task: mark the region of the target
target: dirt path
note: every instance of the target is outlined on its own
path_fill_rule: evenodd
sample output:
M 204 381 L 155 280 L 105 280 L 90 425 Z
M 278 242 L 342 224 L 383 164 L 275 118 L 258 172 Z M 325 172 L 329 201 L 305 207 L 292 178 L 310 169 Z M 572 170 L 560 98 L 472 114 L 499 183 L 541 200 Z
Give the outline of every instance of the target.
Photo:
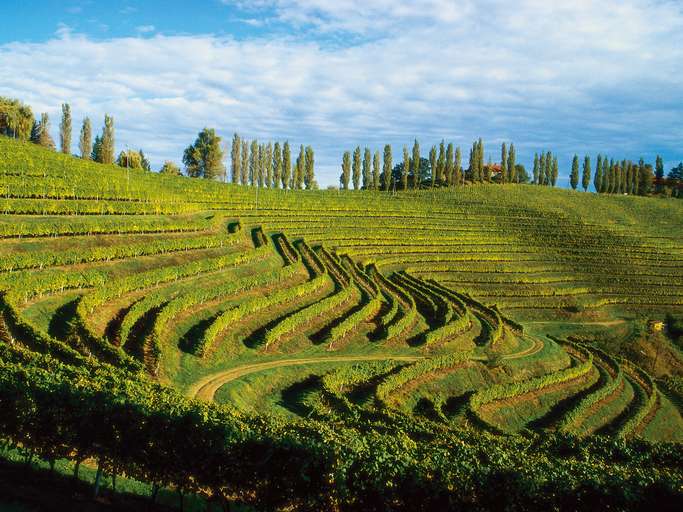
M 404 356 L 377 355 L 373 356 L 328 356 L 286 359 L 250 364 L 233 368 L 208 375 L 191 385 L 184 394 L 191 398 L 196 398 L 208 401 L 212 401 L 218 389 L 227 383 L 231 381 L 250 374 L 281 367 L 311 364 L 319 364 L 341 362 L 358 362 L 391 360 L 411 362 L 424 358 L 420 356 Z M 542 349 L 544 345 L 542 341 L 534 338 L 531 346 L 519 352 L 505 355 L 502 359 L 516 359 L 534 354 Z M 480 360 L 476 356 L 473 360 Z
M 375 356 L 327 356 L 277 360 L 251 364 L 234 368 L 209 375 L 192 384 L 185 393 L 188 397 L 211 401 L 219 388 L 231 381 L 246 375 L 270 369 L 288 366 L 342 362 L 357 362 L 390 360 L 411 362 L 423 358 L 419 356 L 394 356 L 379 355 Z
M 552 321 L 526 321 L 522 323 L 527 324 L 541 325 L 548 324 L 556 324 L 560 323 L 566 325 L 597 325 L 606 327 L 618 325 L 626 323 L 626 320 L 620 319 L 615 320 L 607 321 L 580 322 L 568 322 L 560 320 Z

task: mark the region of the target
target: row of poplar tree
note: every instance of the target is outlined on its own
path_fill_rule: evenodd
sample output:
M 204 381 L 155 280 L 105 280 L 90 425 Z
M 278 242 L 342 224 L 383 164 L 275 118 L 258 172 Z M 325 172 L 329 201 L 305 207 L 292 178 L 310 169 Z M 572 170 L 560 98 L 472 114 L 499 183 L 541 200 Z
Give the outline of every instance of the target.
M 299 153 L 293 166 L 289 142 L 285 141 L 282 145 L 278 142 L 260 143 L 256 140 L 249 141 L 243 140 L 241 136 L 235 133 L 232 140 L 231 159 L 231 180 L 233 184 L 237 184 L 279 189 L 317 189 L 318 185 L 315 176 L 314 149 L 310 146 L 300 145 Z
M 581 181 L 582 188 L 587 191 L 590 185 L 592 175 L 595 191 L 599 193 L 645 195 L 651 191 L 655 176 L 652 166 L 642 159 L 637 163 L 628 160 L 616 161 L 598 154 L 594 175 L 591 169 L 591 160 L 589 156 L 584 157 Z M 579 157 L 574 154 L 570 179 L 570 184 L 573 189 L 577 189 L 579 182 Z M 658 171 L 663 177 L 663 162 L 660 156 L 657 156 L 656 164 Z
M 345 151 L 342 158 L 342 171 L 340 177 L 340 188 L 349 189 L 352 183 L 353 189 L 386 190 L 463 185 L 466 179 L 475 182 L 488 182 L 493 181 L 518 183 L 524 181 L 526 174 L 523 168 L 516 163 L 516 155 L 514 144 L 510 144 L 509 150 L 504 142 L 501 151 L 501 164 L 497 167 L 490 163 L 484 164 L 484 142 L 480 139 L 472 144 L 469 155 L 469 167 L 463 170 L 461 148 L 442 140 L 438 147 L 434 145 L 429 150 L 429 160 L 421 157 L 419 141 L 415 140 L 411 152 L 404 145 L 401 162 L 393 166 L 392 145 L 384 145 L 383 159 L 380 163 L 380 152 L 375 150 L 374 155 L 368 147 L 364 148 L 363 153 L 358 145 L 353 152 Z

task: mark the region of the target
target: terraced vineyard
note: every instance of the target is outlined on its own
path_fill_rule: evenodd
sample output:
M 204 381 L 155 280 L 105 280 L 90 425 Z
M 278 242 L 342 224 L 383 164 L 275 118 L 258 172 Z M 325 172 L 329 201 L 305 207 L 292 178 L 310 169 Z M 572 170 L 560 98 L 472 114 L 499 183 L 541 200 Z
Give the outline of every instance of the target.
M 526 483 L 554 489 L 545 500 L 520 490 L 511 498 L 528 507 L 568 500 L 588 484 L 614 500 L 647 499 L 649 486 L 631 475 L 646 467 L 661 492 L 679 500 L 682 471 L 679 446 L 662 443 L 683 441 L 681 412 L 645 370 L 589 342 L 571 342 L 545 334 L 564 332 L 571 323 L 608 323 L 625 315 L 653 318 L 683 311 L 683 208 L 680 202 L 633 197 L 603 197 L 527 186 L 474 186 L 406 193 L 259 190 L 192 179 L 167 177 L 87 163 L 0 137 L 0 307 L 2 436 L 48 459 L 95 460 L 103 469 L 154 483 L 267 507 L 381 509 L 380 503 L 431 504 L 475 503 L 496 508 L 494 496 L 485 497 L 485 487 L 521 464 L 509 455 L 537 446 L 524 463 Z M 605 482 L 607 467 L 629 482 L 620 498 Z M 388 459 L 357 481 L 358 465 L 379 460 Z M 565 442 L 598 455 L 586 458 L 558 445 Z M 620 460 L 604 454 L 607 446 L 625 452 Z M 164 444 L 161 438 L 189 443 L 186 449 Z M 454 488 L 452 483 L 467 477 L 474 483 Z M 411 481 L 410 491 L 396 484 Z

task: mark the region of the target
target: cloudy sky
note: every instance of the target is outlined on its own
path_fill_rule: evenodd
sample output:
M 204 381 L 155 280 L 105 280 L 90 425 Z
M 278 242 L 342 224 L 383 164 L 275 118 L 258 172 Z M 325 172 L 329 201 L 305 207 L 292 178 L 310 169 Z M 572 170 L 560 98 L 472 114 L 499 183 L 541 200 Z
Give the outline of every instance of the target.
M 22 98 L 37 112 L 50 112 L 55 133 L 62 101 L 71 103 L 76 126 L 86 114 L 99 126 L 106 111 L 115 117 L 118 148 L 141 146 L 157 169 L 165 158 L 180 162 L 182 152 L 203 126 L 215 127 L 227 140 L 236 131 L 248 138 L 310 144 L 315 148 L 318 179 L 324 185 L 337 183 L 342 151 L 360 145 L 377 149 L 390 142 L 396 155 L 417 136 L 425 153 L 443 138 L 467 149 L 476 137 L 484 138 L 487 159 L 498 160 L 502 141 L 515 141 L 519 158 L 528 168 L 535 151 L 552 150 L 558 154 L 565 178 L 574 153 L 649 160 L 662 153 L 668 169 L 683 158 L 683 3 L 679 0 L 524 0 L 519 2 L 488 0 L 220 0 L 186 1 L 4 0 L 0 1 L 0 95 Z

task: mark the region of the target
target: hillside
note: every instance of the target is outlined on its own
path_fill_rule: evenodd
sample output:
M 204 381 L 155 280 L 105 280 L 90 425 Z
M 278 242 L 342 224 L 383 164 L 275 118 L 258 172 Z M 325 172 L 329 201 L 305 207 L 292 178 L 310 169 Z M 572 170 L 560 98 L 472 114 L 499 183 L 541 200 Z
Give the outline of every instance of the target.
M 0 312 L 2 437 L 46 459 L 81 461 L 139 480 L 264 507 L 365 509 L 451 507 L 471 504 L 495 510 L 504 496 L 525 509 L 589 504 L 595 499 L 617 506 L 681 500 L 683 423 L 679 397 L 656 379 L 683 375 L 681 349 L 650 322 L 683 314 L 683 202 L 674 200 L 598 195 L 522 185 L 480 185 L 401 193 L 256 189 L 91 163 L 0 137 Z

